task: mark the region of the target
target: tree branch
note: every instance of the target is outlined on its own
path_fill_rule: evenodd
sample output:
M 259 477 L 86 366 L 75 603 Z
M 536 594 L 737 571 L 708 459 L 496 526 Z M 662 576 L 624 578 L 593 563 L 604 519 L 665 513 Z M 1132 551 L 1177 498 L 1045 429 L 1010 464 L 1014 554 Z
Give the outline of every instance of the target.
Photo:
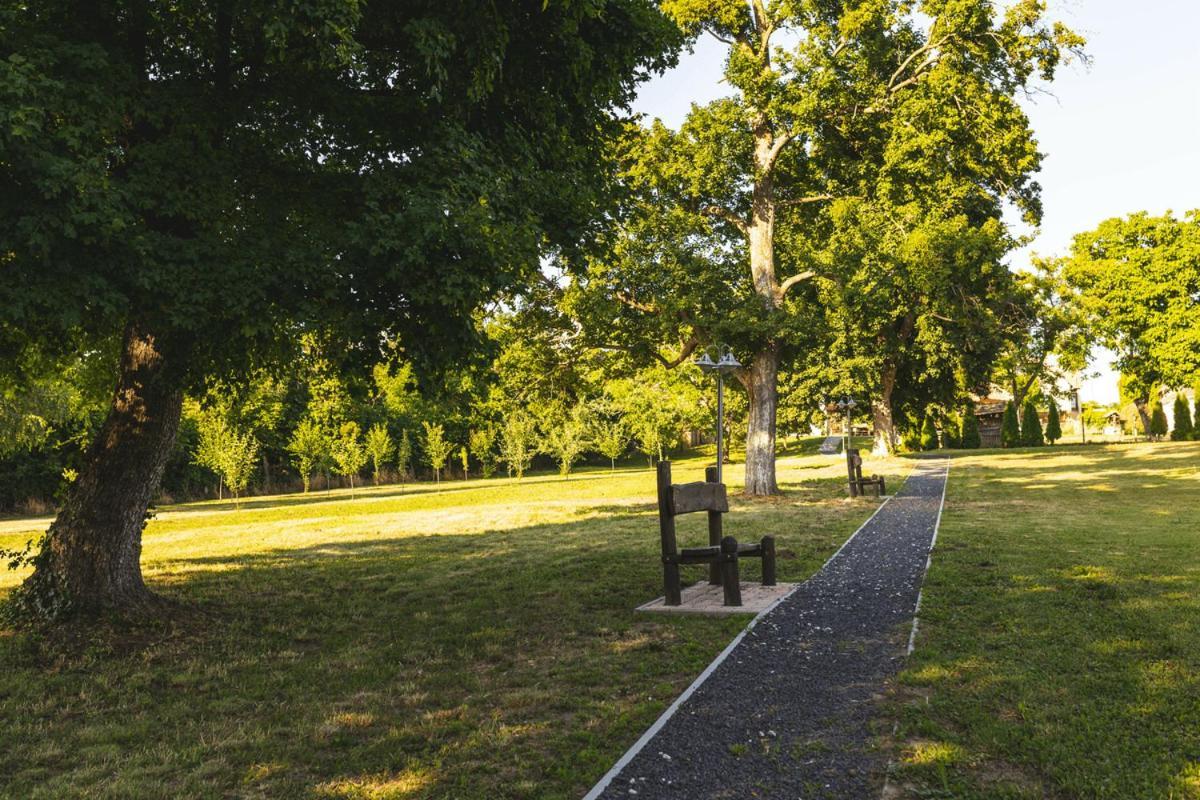
M 773 168 L 775 163 L 783 148 L 794 138 L 794 134 L 786 131 L 775 138 L 765 160 L 764 168 L 764 172 L 769 173 Z
M 660 310 L 652 304 L 643 303 L 631 297 L 623 291 L 618 290 L 614 295 L 617 300 L 623 304 L 636 310 L 651 314 L 658 314 Z
M 828 194 L 819 194 L 796 198 L 777 200 L 776 205 L 780 207 L 787 207 L 839 199 L 840 195 Z
M 672 359 L 668 359 L 657 352 L 654 353 L 655 358 L 669 370 L 681 364 L 690 357 L 699 345 L 699 340 L 694 334 L 684 344 L 678 356 Z
M 810 279 L 816 276 L 815 272 L 809 270 L 794 275 L 786 279 L 780 284 L 779 291 L 779 296 L 782 298 L 791 287 L 799 283 Z
M 904 59 L 889 79 L 887 89 L 889 93 L 896 91 L 904 86 L 912 83 L 927 68 L 938 60 L 937 56 L 931 53 L 951 40 L 953 34 L 949 34 L 936 40 L 932 40 L 914 51 Z M 913 61 L 925 54 L 930 54 L 925 59 L 916 69 L 913 75 L 899 84 L 897 83 Z
M 715 39 L 728 46 L 732 46 L 736 44 L 734 40 L 719 34 L 711 28 L 705 27 L 703 30 Z
M 745 235 L 748 231 L 748 225 L 746 221 L 730 210 L 718 205 L 709 205 L 701 208 L 700 213 L 709 216 L 719 218 L 733 225 Z

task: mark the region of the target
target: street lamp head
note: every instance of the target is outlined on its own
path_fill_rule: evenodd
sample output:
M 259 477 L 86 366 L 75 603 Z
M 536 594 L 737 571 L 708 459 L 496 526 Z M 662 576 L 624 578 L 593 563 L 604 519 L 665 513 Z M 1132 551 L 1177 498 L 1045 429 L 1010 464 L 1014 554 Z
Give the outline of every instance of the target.
M 709 372 L 717 368 L 717 363 L 713 361 L 706 351 L 694 361 L 695 365 L 705 372 Z
M 733 356 L 732 351 L 726 347 L 715 367 L 719 372 L 727 374 L 742 367 L 742 364 Z

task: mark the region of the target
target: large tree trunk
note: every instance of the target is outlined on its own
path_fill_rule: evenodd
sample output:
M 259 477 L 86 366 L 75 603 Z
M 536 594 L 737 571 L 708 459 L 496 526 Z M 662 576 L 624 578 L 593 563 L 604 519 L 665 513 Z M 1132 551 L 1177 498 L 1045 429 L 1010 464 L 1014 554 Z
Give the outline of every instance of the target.
M 771 346 L 756 354 L 743 379 L 748 393 L 749 403 L 749 419 L 746 443 L 745 492 L 754 495 L 769 495 L 778 493 L 775 464 L 776 419 L 777 407 L 777 375 L 779 358 L 778 347 Z
M 893 454 L 896 449 L 896 440 L 895 425 L 892 404 L 892 394 L 895 386 L 896 368 L 895 363 L 889 363 L 884 367 L 881 377 L 880 396 L 872 401 L 872 407 L 874 434 L 873 454 L 884 456 Z
M 1149 398 L 1137 399 L 1133 402 L 1142 424 L 1143 432 L 1147 439 L 1151 439 L 1151 417 L 1149 411 Z
M 749 415 L 746 446 L 746 467 L 745 492 L 752 495 L 770 495 L 778 493 L 775 468 L 775 452 L 779 350 L 777 343 L 769 342 L 756 353 L 742 377 L 749 396 Z M 751 214 L 745 231 L 747 239 L 754 290 L 768 311 L 776 310 L 782 304 L 782 293 L 775 269 L 774 252 L 774 232 L 776 211 L 771 170 L 774 135 L 764 118 L 755 128 L 755 159 L 758 175 L 753 192 Z
M 18 596 L 29 612 L 45 617 L 104 610 L 135 611 L 147 606 L 154 598 L 144 584 L 140 568 L 141 538 L 148 507 L 157 490 L 178 429 L 183 393 L 169 375 L 161 344 L 155 336 L 131 324 L 125 332 L 118 382 L 110 411 L 97 437 L 88 450 L 85 465 L 48 533 L 35 562 L 35 571 L 23 584 Z

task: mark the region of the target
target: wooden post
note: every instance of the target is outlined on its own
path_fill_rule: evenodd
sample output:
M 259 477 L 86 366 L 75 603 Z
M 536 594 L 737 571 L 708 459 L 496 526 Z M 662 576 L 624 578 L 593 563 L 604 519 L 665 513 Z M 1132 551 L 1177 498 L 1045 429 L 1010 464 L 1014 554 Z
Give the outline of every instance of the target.
M 775 539 L 772 535 L 767 535 L 761 540 L 762 552 L 762 586 L 776 586 L 776 560 Z
M 857 489 L 853 459 L 851 450 L 847 448 L 846 455 L 848 474 L 848 479 L 849 493 L 851 498 L 857 497 Z
M 723 513 L 716 511 L 708 511 L 708 520 L 709 545 L 720 547 L 723 529 L 722 525 Z M 709 568 L 709 585 L 721 585 L 721 566 L 717 563 L 710 563 Z M 705 481 L 714 484 L 719 482 L 717 467 L 707 467 L 705 473 Z
M 734 537 L 730 536 L 722 539 L 721 544 L 721 563 L 724 606 L 742 606 L 738 570 L 738 561 L 737 554 L 738 544 Z
M 660 461 L 657 467 L 657 483 L 661 546 L 664 572 L 664 602 L 666 606 L 681 606 L 681 586 L 673 508 L 671 486 L 671 466 L 669 461 Z

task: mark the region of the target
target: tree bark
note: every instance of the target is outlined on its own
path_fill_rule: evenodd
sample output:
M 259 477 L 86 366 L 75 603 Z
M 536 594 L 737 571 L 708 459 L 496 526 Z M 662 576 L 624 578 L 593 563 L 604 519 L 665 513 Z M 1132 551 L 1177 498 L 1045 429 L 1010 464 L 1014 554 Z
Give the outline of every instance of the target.
M 743 380 L 749 396 L 749 417 L 746 443 L 745 492 L 752 495 L 770 495 L 778 493 L 775 464 L 775 442 L 776 436 L 778 348 L 772 345 L 756 354 Z
M 880 395 L 872 403 L 874 434 L 873 454 L 885 456 L 893 454 L 896 449 L 896 442 L 895 425 L 892 404 L 892 394 L 895 386 L 896 368 L 894 363 L 889 362 L 885 366 L 881 376 Z
M 148 507 L 157 491 L 178 430 L 183 394 L 171 377 L 161 340 L 134 323 L 125 330 L 117 387 L 107 418 L 88 452 L 84 467 L 35 558 L 35 570 L 17 593 L 28 611 L 43 617 L 58 617 L 73 613 L 102 611 L 137 612 L 155 599 L 144 583 L 140 567 L 141 539 Z
M 745 493 L 752 495 L 772 495 L 778 493 L 775 464 L 775 450 L 777 407 L 777 376 L 779 360 L 779 348 L 777 342 L 767 342 L 753 357 L 749 369 L 743 371 L 742 379 L 749 396 L 749 416 L 746 443 L 746 466 Z M 776 310 L 782 304 L 782 293 L 776 274 L 774 256 L 774 234 L 776 210 L 772 173 L 775 137 L 768 123 L 762 118 L 755 127 L 755 161 L 757 177 L 753 190 L 751 213 L 745 231 L 749 249 L 750 265 L 754 289 L 768 312 Z

